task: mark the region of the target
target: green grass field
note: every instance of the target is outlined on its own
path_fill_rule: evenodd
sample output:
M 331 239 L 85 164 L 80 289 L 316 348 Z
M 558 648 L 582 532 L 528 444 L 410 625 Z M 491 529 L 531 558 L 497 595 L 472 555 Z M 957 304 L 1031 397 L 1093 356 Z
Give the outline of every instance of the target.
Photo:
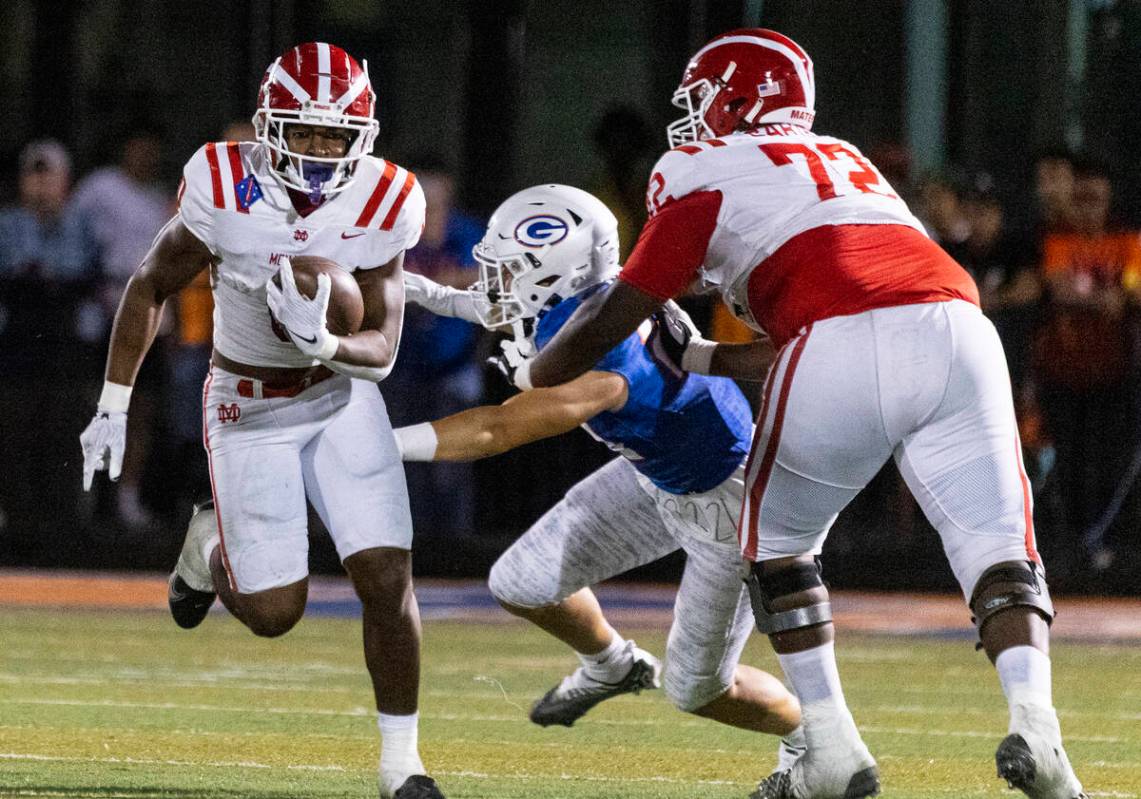
M 309 618 L 283 640 L 258 640 L 226 616 L 213 617 L 192 634 L 177 630 L 163 614 L 4 609 L 0 611 L 0 797 L 259 799 L 294 797 L 375 797 L 376 729 L 354 621 Z M 617 699 L 598 708 L 572 729 L 539 729 L 526 721 L 525 707 L 573 664 L 558 644 L 520 623 L 497 625 L 428 622 L 425 631 L 421 743 L 424 758 L 450 799 L 615 799 L 693 797 L 743 799 L 774 762 L 775 740 L 715 725 L 674 711 L 658 692 Z M 900 799 L 1011 796 L 993 774 L 993 749 L 1005 731 L 1004 700 L 986 661 L 968 643 L 847 635 L 839 647 L 849 703 L 881 765 L 885 796 Z M 1141 797 L 1141 649 L 1058 644 L 1054 650 L 1056 698 L 1073 761 L 1092 796 Z M 768 670 L 778 669 L 765 641 L 753 639 L 745 660 Z M 662 651 L 663 632 L 631 630 L 641 645 Z

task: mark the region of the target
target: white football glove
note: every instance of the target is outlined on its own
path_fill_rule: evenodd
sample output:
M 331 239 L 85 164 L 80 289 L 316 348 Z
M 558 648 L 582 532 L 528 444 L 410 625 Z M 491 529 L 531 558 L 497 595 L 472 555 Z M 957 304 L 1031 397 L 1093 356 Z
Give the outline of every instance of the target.
M 482 315 L 477 309 L 480 305 L 486 310 L 490 310 L 490 304 L 483 294 L 469 290 L 463 290 L 442 285 L 422 275 L 404 271 L 404 284 L 406 301 L 415 303 L 437 315 L 458 318 L 476 324 L 482 324 L 486 314 Z
M 504 338 L 500 343 L 501 353 L 488 359 L 488 363 L 496 367 L 508 382 L 517 388 L 525 391 L 533 388 L 529 375 L 531 361 L 536 353 L 533 343 L 527 339 Z
M 85 491 L 89 491 L 96 471 L 108 470 L 109 478 L 113 481 L 118 480 L 121 473 L 125 447 L 127 412 L 99 410 L 79 438 L 83 454 L 83 486 Z
M 283 258 L 278 273 L 282 287 L 275 285 L 272 278 L 266 281 L 267 302 L 272 316 L 285 330 L 297 348 L 310 357 L 328 360 L 333 358 L 339 345 L 338 339 L 328 330 L 326 317 L 331 291 L 331 281 L 328 275 L 320 274 L 317 278 L 317 290 L 314 298 L 310 299 L 301 294 L 297 287 L 289 258 Z

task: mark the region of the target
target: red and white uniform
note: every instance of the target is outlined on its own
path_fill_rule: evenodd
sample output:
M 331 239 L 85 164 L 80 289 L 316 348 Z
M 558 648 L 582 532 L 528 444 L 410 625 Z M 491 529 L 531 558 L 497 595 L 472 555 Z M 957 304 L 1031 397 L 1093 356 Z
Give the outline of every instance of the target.
M 292 583 L 307 575 L 306 495 L 320 514 L 343 559 L 360 550 L 380 546 L 410 547 L 412 531 L 403 469 L 381 395 L 374 384 L 337 374 L 312 385 L 282 391 L 213 367 L 204 389 L 204 430 L 225 561 L 234 587 L 246 594 Z M 256 144 L 227 142 L 206 144 L 186 163 L 178 219 L 216 255 L 210 276 L 215 300 L 214 348 L 231 360 L 253 366 L 306 368 L 318 362 L 273 334 L 264 285 L 278 270 L 283 256 L 316 255 L 332 259 L 352 272 L 381 266 L 417 243 L 424 221 L 425 198 L 413 174 L 395 164 L 367 156 L 358 161 L 353 183 L 302 217 L 266 162 L 263 148 Z
M 977 289 L 968 274 L 935 243 L 882 176 L 852 144 L 787 124 L 761 126 L 756 131 L 695 142 L 670 150 L 654 166 L 647 197 L 651 217 L 619 278 L 661 299 L 681 295 L 692 283 L 719 290 L 729 309 L 756 329 L 767 332 L 781 351 L 768 376 L 747 472 L 748 484 L 739 534 L 744 557 L 756 560 L 819 552 L 831 523 L 890 456 L 895 458 L 910 488 L 941 535 L 951 563 L 968 598 L 981 571 L 1001 560 L 1035 559 L 1029 489 L 1022 465 L 1005 358 L 992 325 L 979 311 Z

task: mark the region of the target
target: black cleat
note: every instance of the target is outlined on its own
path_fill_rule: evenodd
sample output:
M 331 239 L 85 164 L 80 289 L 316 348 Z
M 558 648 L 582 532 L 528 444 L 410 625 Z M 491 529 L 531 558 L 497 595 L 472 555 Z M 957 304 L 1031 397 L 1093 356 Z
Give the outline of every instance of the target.
M 569 727 L 597 704 L 616 696 L 627 693 L 639 694 L 641 690 L 657 688 L 660 684 L 661 664 L 654 656 L 635 647 L 632 642 L 627 642 L 634 655 L 634 661 L 630 670 L 623 679 L 615 683 L 607 683 L 591 679 L 581 667 L 551 689 L 533 705 L 529 718 L 533 722 L 544 727 L 558 724 Z
M 793 771 L 791 769 L 774 773 L 760 782 L 756 790 L 750 795 L 748 799 L 793 799 L 806 795 L 806 787 L 801 784 L 794 785 Z M 829 793 L 839 799 L 863 799 L 879 795 L 881 791 L 877 766 L 872 765 L 857 772 L 850 777 L 842 795 Z M 803 780 L 802 775 L 794 779 Z
M 1067 758 L 1062 765 L 1064 753 L 1057 749 L 1053 749 L 1053 757 L 1059 761 L 1055 766 L 1060 775 L 1040 775 L 1037 760 L 1026 739 L 1021 734 L 1010 734 L 999 745 L 995 757 L 998 776 L 1006 781 L 1009 788 L 1019 790 L 1028 796 L 1039 799 L 1089 799 L 1070 770 Z
M 409 777 L 393 795 L 393 799 L 446 799 L 434 780 L 426 775 L 414 775 Z
M 168 585 L 168 604 L 171 614 L 178 626 L 184 629 L 190 629 L 199 625 L 207 615 L 216 597 L 216 593 L 199 591 L 192 588 L 175 572 L 171 575 Z
M 168 583 L 168 606 L 175 621 L 181 628 L 188 629 L 198 626 L 206 616 L 216 596 L 213 586 L 209 565 L 202 553 L 203 546 L 212 536 L 217 535 L 217 522 L 212 499 L 194 506 L 183 547 L 177 563 Z

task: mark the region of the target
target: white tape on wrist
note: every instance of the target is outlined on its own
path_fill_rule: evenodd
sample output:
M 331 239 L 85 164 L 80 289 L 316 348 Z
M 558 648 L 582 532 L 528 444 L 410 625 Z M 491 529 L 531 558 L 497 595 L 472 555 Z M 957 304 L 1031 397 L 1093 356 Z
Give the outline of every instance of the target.
M 127 413 L 133 387 L 105 381 L 97 406 L 99 411 L 106 412 L 116 412 Z
M 709 374 L 714 352 L 717 346 L 717 342 L 701 339 L 691 339 L 683 353 L 680 365 L 683 371 L 701 374 Z
M 332 360 L 334 357 L 339 347 L 339 338 L 326 330 L 321 340 L 319 350 L 314 357 L 325 360 Z
M 516 387 L 523 391 L 531 390 L 534 388 L 530 378 L 530 373 L 532 361 L 529 359 L 524 361 L 517 369 L 514 376 L 514 383 Z
M 438 445 L 438 437 L 431 423 L 423 423 L 394 429 L 397 444 L 403 461 L 433 461 Z

